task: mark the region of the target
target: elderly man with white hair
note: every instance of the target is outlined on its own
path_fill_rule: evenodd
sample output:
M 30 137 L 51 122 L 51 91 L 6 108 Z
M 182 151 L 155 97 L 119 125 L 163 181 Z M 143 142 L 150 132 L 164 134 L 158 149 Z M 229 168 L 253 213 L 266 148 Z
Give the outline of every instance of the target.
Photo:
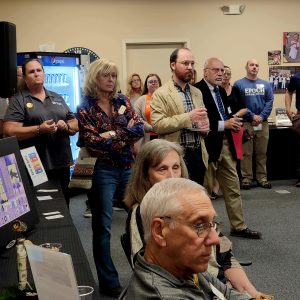
M 190 180 L 182 178 L 169 178 L 155 184 L 145 196 L 141 204 L 140 210 L 144 229 L 146 244 L 145 252 L 139 252 L 133 275 L 126 290 L 125 290 L 119 299 L 212 299 L 216 296 L 220 299 L 232 299 L 237 300 L 252 299 L 249 295 L 239 293 L 225 285 L 217 279 L 206 272 L 212 249 L 212 246 L 219 243 L 219 238 L 216 229 L 217 224 L 215 221 L 216 213 L 204 188 L 198 184 Z

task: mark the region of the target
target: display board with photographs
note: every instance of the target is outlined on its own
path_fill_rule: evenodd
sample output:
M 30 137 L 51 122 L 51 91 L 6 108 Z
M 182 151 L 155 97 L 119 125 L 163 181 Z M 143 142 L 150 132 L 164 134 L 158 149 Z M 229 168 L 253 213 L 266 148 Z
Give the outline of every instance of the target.
M 283 32 L 283 61 L 288 63 L 299 62 L 300 62 L 300 50 L 299 52 L 300 44 L 300 32 Z
M 290 66 L 292 67 L 284 66 L 269 67 L 269 81 L 272 87 L 274 93 L 280 94 L 285 93 L 286 90 L 290 81 L 291 77 L 297 73 L 300 72 L 300 66 Z

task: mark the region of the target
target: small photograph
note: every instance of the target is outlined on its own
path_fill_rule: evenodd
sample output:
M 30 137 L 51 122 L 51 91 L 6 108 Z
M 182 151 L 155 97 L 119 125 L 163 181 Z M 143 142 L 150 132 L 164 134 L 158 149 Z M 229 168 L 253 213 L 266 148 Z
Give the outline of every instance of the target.
M 269 81 L 271 85 L 274 94 L 283 94 L 285 93 L 290 81 L 291 77 L 297 73 L 300 72 L 300 66 L 293 66 L 289 67 L 285 66 L 279 66 L 275 67 L 270 67 L 269 70 Z
M 299 50 L 300 44 L 300 32 L 283 32 L 283 62 L 291 63 L 292 62 L 300 62 L 300 54 Z
M 281 63 L 281 51 L 279 50 L 276 50 L 272 51 L 268 51 L 268 64 L 271 65 L 280 65 Z

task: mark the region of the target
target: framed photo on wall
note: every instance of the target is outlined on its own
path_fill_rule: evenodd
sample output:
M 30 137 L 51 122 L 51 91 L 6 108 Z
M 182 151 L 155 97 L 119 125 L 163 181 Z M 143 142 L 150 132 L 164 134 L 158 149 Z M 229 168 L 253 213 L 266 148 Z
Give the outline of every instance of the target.
M 300 44 L 300 32 L 283 32 L 283 61 L 289 63 L 296 62 L 300 62 L 300 50 L 299 52 Z
M 300 66 L 293 66 L 289 67 L 285 66 L 277 66 L 275 67 L 270 67 L 269 70 L 269 81 L 272 87 L 273 91 L 273 93 L 280 94 L 284 94 L 288 86 L 291 77 L 298 72 L 300 72 Z
M 280 65 L 281 63 L 281 51 L 279 50 L 276 50 L 272 51 L 268 51 L 268 64 L 271 65 Z

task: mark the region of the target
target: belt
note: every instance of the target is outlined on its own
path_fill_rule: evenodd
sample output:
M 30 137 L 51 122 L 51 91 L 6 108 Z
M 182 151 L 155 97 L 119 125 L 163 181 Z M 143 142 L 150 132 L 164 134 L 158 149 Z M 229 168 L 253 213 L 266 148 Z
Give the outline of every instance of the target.
M 199 151 L 197 150 L 201 149 L 201 145 L 197 146 L 184 146 L 182 147 L 186 150 L 193 151 Z

